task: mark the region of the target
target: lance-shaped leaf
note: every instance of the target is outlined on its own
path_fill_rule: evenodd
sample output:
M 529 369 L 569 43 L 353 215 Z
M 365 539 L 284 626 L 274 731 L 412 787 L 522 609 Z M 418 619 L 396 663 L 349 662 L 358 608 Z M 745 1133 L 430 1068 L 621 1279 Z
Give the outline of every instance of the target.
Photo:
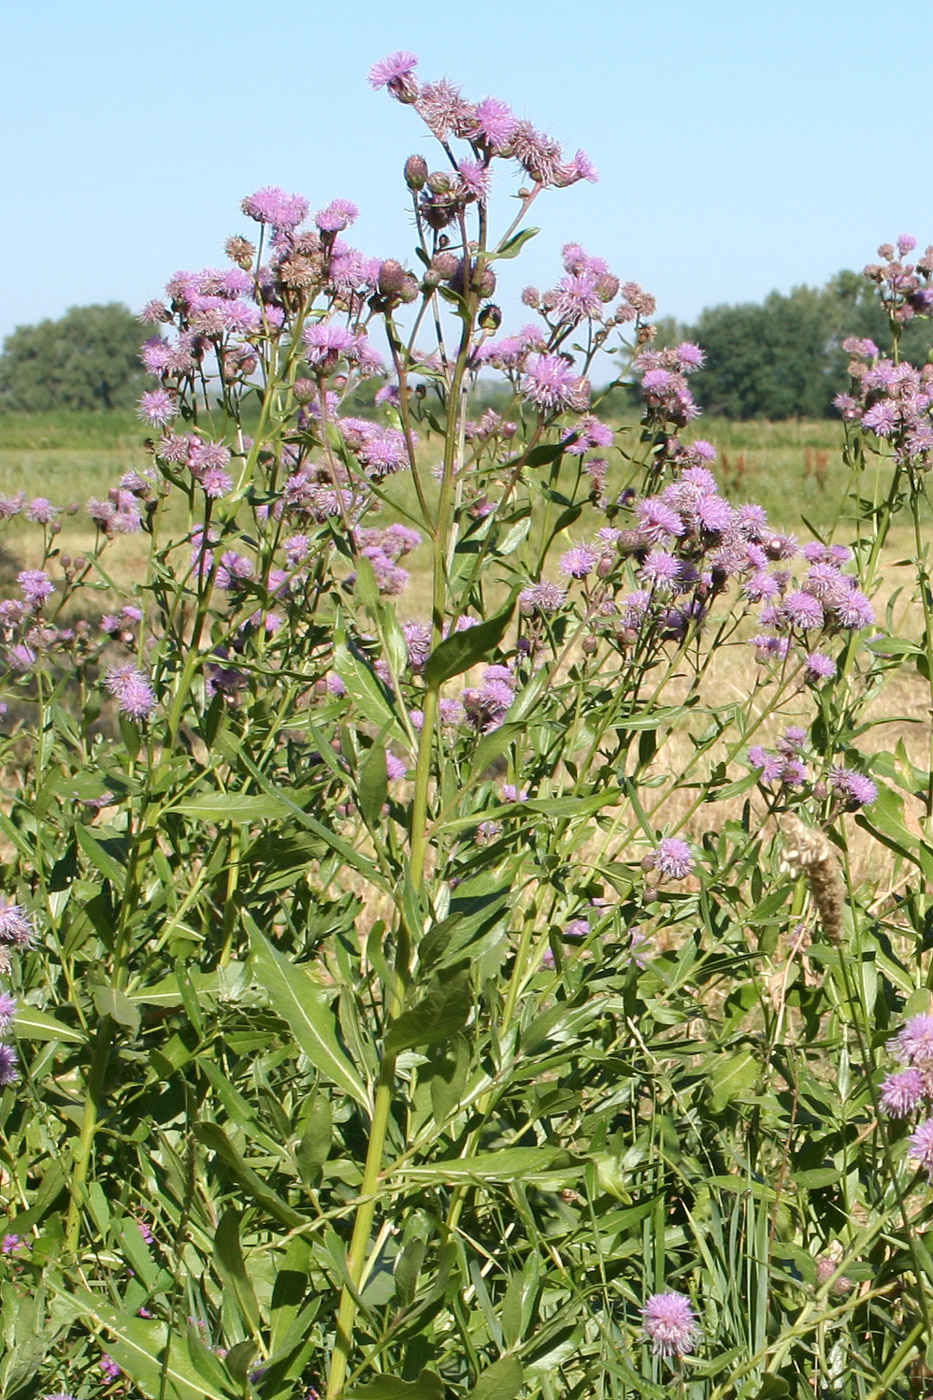
M 386 1036 L 385 1049 L 387 1054 L 396 1054 L 403 1050 L 442 1043 L 448 1039 L 465 1025 L 472 1006 L 469 972 L 463 971 L 445 981 L 435 983 L 415 1006 L 401 1014 L 390 1028 Z
M 501 639 L 511 618 L 515 604 L 515 593 L 504 608 L 490 619 L 471 628 L 452 634 L 440 642 L 427 659 L 424 674 L 426 684 L 429 689 L 437 689 L 445 680 L 462 673 L 486 658 Z
M 273 1009 L 287 1021 L 300 1048 L 319 1072 L 343 1089 L 365 1108 L 369 1106 L 369 1098 L 364 1083 L 339 1040 L 336 1021 L 322 990 L 303 969 L 295 965 L 271 946 L 254 925 L 250 932 L 256 978 L 266 990 Z

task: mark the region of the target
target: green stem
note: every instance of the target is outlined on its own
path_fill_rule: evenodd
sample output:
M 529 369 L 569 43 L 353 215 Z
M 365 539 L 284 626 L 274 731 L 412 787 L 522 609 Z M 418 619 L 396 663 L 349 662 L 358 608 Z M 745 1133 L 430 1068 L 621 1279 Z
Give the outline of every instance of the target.
M 76 1251 L 80 1234 L 82 1200 L 88 1175 L 94 1140 L 101 1115 L 102 1092 L 114 1034 L 114 1022 L 107 1016 L 99 1028 L 90 1067 L 87 1076 L 87 1085 L 83 1117 L 70 1180 L 70 1199 L 66 1223 L 65 1238 L 66 1253 L 72 1254 Z
M 324 1400 L 334 1400 L 341 1394 L 346 1379 L 356 1317 L 359 1309 L 359 1289 L 378 1198 L 378 1188 L 394 1086 L 395 1070 L 395 1055 L 386 1055 L 383 1060 L 376 1090 L 373 1117 L 358 1205 L 347 1258 L 348 1283 L 343 1286 L 338 1309 L 334 1350 L 332 1354 Z

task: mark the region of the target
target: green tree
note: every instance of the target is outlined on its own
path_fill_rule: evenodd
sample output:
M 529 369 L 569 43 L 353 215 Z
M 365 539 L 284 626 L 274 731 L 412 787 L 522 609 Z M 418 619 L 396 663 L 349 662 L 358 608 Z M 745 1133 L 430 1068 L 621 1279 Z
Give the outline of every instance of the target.
M 706 354 L 706 366 L 691 382 L 699 402 L 706 410 L 735 419 L 763 418 L 782 419 L 794 416 L 819 417 L 829 413 L 833 396 L 838 390 L 831 373 L 830 348 L 832 333 L 822 292 L 798 287 L 788 297 L 773 291 L 763 304 L 727 305 L 706 309 L 688 335 L 702 346 Z
M 0 364 L 0 409 L 34 412 L 61 408 L 107 410 L 129 406 L 145 386 L 138 353 L 147 333 L 128 309 L 119 303 L 70 308 L 59 320 L 48 319 L 31 326 L 19 326 L 5 339 Z

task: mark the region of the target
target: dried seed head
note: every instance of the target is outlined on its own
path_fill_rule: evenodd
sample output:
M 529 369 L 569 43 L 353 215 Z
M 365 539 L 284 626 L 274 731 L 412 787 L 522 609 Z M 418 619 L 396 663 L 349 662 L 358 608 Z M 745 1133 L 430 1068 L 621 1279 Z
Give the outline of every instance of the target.
M 830 942 L 839 943 L 842 935 L 845 900 L 845 889 L 834 848 L 822 830 L 807 827 L 794 813 L 788 813 L 783 820 L 784 846 L 780 868 L 798 878 L 804 876 L 821 919 L 824 934 Z

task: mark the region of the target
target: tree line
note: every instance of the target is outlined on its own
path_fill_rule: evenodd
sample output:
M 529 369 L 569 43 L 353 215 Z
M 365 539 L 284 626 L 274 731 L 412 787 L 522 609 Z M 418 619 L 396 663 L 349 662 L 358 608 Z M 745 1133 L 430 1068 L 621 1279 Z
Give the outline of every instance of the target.
M 798 287 L 787 295 L 774 291 L 761 303 L 722 305 L 704 309 L 693 325 L 668 320 L 660 324 L 660 339 L 665 343 L 688 339 L 704 347 L 706 366 L 690 380 L 694 395 L 705 412 L 733 419 L 819 418 L 834 415 L 833 398 L 847 388 L 847 356 L 841 344 L 849 336 L 868 337 L 883 347 L 888 339 L 885 316 L 864 276 L 843 270 L 821 288 Z M 71 308 L 63 317 L 17 328 L 4 342 L 0 362 L 0 411 L 37 412 L 62 408 L 101 411 L 132 406 L 149 379 L 141 370 L 138 351 L 152 330 L 143 326 L 124 305 L 114 303 Z M 902 355 L 919 366 L 933 353 L 933 321 L 919 317 L 906 325 L 900 345 Z

